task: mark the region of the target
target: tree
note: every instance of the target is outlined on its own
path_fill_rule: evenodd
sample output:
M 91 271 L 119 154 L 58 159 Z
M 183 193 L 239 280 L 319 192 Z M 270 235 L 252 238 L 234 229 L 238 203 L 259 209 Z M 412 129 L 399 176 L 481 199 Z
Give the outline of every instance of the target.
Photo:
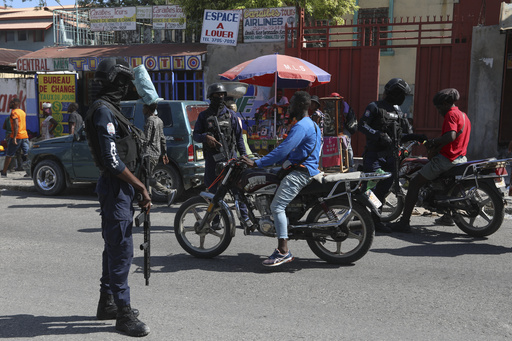
M 342 17 L 347 14 L 352 13 L 357 9 L 356 0 L 264 0 L 220 0 L 216 1 L 206 0 L 174 0 L 175 4 L 179 5 L 183 8 L 188 20 L 201 20 L 205 9 L 216 9 L 220 10 L 254 8 L 269 8 L 274 7 L 297 6 L 305 9 L 306 15 L 317 20 L 330 19 L 338 23 L 343 23 Z

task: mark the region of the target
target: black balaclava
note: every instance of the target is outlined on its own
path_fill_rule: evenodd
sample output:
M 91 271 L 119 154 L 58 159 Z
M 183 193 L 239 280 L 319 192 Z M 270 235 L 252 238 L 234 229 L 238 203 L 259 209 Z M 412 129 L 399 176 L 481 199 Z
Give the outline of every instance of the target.
M 112 104 L 118 108 L 122 99 L 127 95 L 130 83 L 128 79 L 122 75 L 120 75 L 111 83 L 104 83 L 99 93 L 98 98 L 106 101 Z
M 224 101 L 225 99 L 225 95 L 221 97 L 211 96 L 210 97 L 210 107 L 214 112 L 219 113 L 223 110 L 225 105 Z
M 398 106 L 402 105 L 405 100 L 405 93 L 402 91 L 398 91 L 400 90 L 396 91 L 391 91 L 387 92 L 385 99 L 388 102 L 393 105 L 398 105 Z

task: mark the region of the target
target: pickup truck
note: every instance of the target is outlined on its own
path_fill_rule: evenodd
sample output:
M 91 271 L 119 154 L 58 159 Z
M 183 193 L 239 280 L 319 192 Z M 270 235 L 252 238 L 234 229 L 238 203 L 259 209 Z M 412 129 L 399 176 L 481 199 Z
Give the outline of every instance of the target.
M 170 162 L 166 165 L 160 163 L 155 167 L 153 176 L 167 187 L 176 189 L 178 197 L 186 190 L 203 184 L 204 172 L 204 161 L 201 144 L 192 140 L 192 131 L 199 113 L 208 107 L 208 103 L 201 101 L 173 101 L 163 100 L 158 102 L 157 112 L 164 124 L 164 132 L 167 142 L 167 154 Z M 45 195 L 58 195 L 74 182 L 96 182 L 99 176 L 99 171 L 95 166 L 87 144 L 85 132 L 83 128 L 74 134 L 33 143 L 28 154 L 28 161 L 25 166 L 28 173 L 33 179 L 34 185 L 39 192 Z M 142 100 L 121 102 L 122 113 L 142 130 L 144 126 L 144 117 L 142 111 L 143 104 Z M 165 195 L 153 189 L 152 198 L 156 201 L 166 201 Z

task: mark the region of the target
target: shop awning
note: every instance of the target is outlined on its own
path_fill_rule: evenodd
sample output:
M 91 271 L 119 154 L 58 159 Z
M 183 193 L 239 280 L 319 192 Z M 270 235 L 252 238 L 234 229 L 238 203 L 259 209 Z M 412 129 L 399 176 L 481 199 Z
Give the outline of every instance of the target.
M 201 70 L 204 56 L 207 52 L 206 44 L 178 43 L 171 44 L 148 44 L 126 45 L 80 46 L 59 46 L 47 47 L 23 56 L 17 60 L 17 70 L 22 71 L 94 71 L 98 62 L 105 57 L 123 57 L 133 66 L 144 64 L 149 71 L 174 70 Z
M 29 53 L 31 53 L 31 51 L 23 50 L 10 49 L 0 48 L 0 67 L 3 66 L 7 66 L 14 67 L 16 64 L 16 59 L 20 57 L 25 55 Z

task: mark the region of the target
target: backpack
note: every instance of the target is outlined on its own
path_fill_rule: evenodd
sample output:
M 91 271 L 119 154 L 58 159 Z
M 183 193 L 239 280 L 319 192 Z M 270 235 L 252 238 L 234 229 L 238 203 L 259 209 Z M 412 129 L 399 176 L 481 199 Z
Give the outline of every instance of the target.
M 344 127 L 348 130 L 350 134 L 354 134 L 358 129 L 358 124 L 356 116 L 352 108 L 345 102 L 345 103 L 349 108 L 347 114 L 345 118 Z
M 86 132 L 91 153 L 96 164 L 101 171 L 105 170 L 100 160 L 99 150 L 99 146 L 95 137 L 97 134 L 92 123 L 93 114 L 101 105 L 105 105 L 114 115 L 118 124 L 120 138 L 115 140 L 117 152 L 120 158 L 126 166 L 132 173 L 136 173 L 139 169 L 142 162 L 143 151 L 145 147 L 146 142 L 144 133 L 126 118 L 117 108 L 107 101 L 97 99 L 89 109 L 86 119 Z

